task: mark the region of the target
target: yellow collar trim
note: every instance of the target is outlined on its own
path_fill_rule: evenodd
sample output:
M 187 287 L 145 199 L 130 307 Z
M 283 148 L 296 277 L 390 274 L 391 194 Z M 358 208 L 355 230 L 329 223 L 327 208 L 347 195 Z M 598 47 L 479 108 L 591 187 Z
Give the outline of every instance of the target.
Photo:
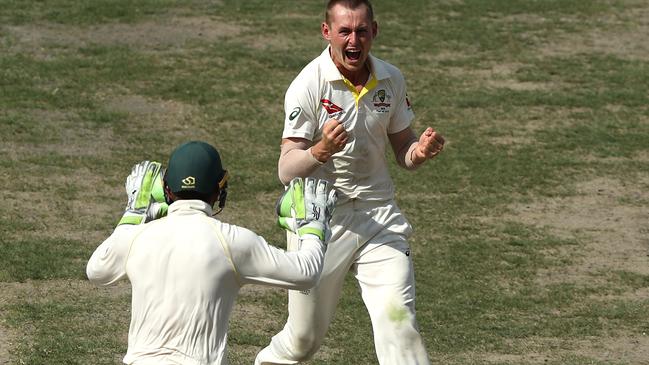
M 364 95 L 377 86 L 378 82 L 373 72 L 371 72 L 370 76 L 370 80 L 364 85 L 360 92 L 358 92 L 354 84 L 343 76 L 342 79 L 345 84 L 352 93 L 354 97 L 355 101 L 356 107 L 358 107 L 359 101 Z

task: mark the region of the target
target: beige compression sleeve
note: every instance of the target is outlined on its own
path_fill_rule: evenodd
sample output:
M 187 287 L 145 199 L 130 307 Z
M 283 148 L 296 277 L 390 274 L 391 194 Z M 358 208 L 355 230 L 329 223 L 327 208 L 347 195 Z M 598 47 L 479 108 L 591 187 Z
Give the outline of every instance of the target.
M 418 145 L 418 141 L 413 141 L 409 144 L 408 148 L 404 148 L 397 154 L 396 159 L 397 163 L 402 167 L 409 170 L 413 170 L 418 168 L 422 164 L 420 163 L 418 164 L 413 161 L 413 156 L 414 152 Z
M 307 142 L 298 142 L 286 139 L 282 142 L 280 157 L 278 163 L 278 173 L 280 181 L 287 186 L 294 177 L 307 177 L 320 166 L 323 164 L 313 156 Z

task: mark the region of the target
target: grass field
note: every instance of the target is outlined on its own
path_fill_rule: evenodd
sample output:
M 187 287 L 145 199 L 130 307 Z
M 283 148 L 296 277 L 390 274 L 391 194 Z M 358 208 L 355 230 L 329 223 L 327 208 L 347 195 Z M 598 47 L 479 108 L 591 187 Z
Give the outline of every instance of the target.
M 392 167 L 399 203 L 416 230 L 411 241 L 416 270 L 418 322 L 433 364 L 580 364 L 649 364 L 649 3 L 643 0 L 488 0 L 398 1 L 374 0 L 380 31 L 372 53 L 400 67 L 407 79 L 418 132 L 432 124 L 449 142 L 439 159 L 412 173 Z M 85 263 L 96 246 L 112 232 L 125 204 L 123 181 L 133 164 L 144 159 L 166 160 L 173 147 L 189 139 L 207 140 L 218 147 L 232 176 L 228 205 L 221 219 L 256 230 L 276 245 L 283 246 L 283 233 L 274 226 L 273 203 L 282 189 L 275 172 L 283 121 L 283 93 L 296 73 L 325 47 L 319 33 L 323 1 L 76 0 L 0 0 L 0 335 L 0 364 L 119 364 L 126 349 L 130 301 L 128 281 L 111 288 L 93 288 L 85 278 Z M 231 364 L 252 364 L 255 355 L 284 324 L 286 295 L 280 290 L 247 286 L 239 300 L 229 332 Z M 309 364 L 375 364 L 371 326 L 351 276 L 324 346 Z

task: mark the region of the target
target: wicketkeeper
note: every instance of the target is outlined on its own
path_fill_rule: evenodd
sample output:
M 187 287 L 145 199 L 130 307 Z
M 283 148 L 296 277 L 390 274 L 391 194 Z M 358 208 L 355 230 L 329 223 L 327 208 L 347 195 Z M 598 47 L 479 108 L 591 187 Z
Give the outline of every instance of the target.
M 292 252 L 286 252 L 270 245 L 261 237 L 250 230 L 220 221 L 214 217 L 214 206 L 218 203 L 218 213 L 225 205 L 229 174 L 223 169 L 218 151 L 208 143 L 193 141 L 180 146 L 171 154 L 166 172 L 158 162 L 144 161 L 135 165 L 125 184 L 128 201 L 125 211 L 113 233 L 94 251 L 87 265 L 87 277 L 96 285 L 110 285 L 127 276 L 132 286 L 132 315 L 128 338 L 128 350 L 123 360 L 124 364 L 227 364 L 227 336 L 228 322 L 240 288 L 246 284 L 261 284 L 299 290 L 309 289 L 317 283 L 322 267 L 326 248 L 325 237 L 329 235 L 329 222 L 336 199 L 336 193 L 325 180 L 295 178 L 277 203 L 278 224 L 300 237 L 300 250 Z

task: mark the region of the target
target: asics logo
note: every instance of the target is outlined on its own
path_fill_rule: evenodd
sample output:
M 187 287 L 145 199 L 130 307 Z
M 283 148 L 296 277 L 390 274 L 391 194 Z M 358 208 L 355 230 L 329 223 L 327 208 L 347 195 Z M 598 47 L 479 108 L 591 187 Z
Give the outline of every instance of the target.
M 289 121 L 293 121 L 300 113 L 301 112 L 301 108 L 299 107 L 295 107 L 289 116 Z

